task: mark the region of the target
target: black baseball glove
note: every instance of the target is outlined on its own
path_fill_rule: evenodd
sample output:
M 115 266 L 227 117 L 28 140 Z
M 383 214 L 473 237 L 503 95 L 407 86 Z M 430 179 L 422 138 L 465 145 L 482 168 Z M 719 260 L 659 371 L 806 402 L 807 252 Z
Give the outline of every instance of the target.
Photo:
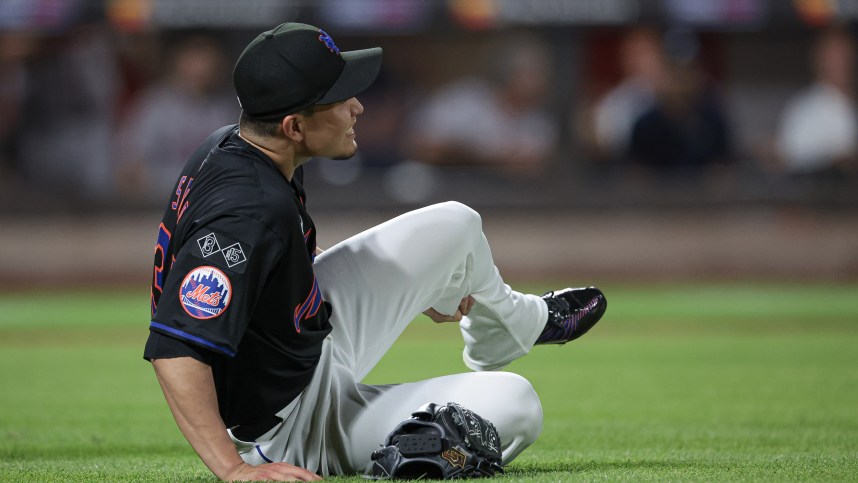
M 449 479 L 489 477 L 502 472 L 500 442 L 496 429 L 489 421 L 456 403 L 448 403 L 442 407 L 430 402 L 412 414 L 412 418 L 402 422 L 388 435 L 384 447 L 372 454 L 373 465 L 371 476 L 380 479 Z

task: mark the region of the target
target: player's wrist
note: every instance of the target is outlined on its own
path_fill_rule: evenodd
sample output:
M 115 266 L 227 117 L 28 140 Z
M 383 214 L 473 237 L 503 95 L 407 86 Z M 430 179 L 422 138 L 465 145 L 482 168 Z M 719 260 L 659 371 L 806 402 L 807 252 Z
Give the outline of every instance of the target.
M 220 472 L 213 471 L 218 478 L 223 481 L 242 481 L 243 477 L 246 476 L 248 470 L 251 466 L 239 458 L 238 462 L 231 463 L 230 465 L 225 466 L 223 472 L 219 473 Z

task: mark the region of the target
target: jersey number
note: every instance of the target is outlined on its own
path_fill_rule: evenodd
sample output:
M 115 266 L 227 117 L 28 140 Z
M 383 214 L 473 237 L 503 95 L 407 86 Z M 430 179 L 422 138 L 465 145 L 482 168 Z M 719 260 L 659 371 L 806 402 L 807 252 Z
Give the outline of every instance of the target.
M 171 234 L 162 223 L 159 227 L 157 242 L 155 249 L 155 261 L 151 297 L 151 310 L 153 317 L 157 306 L 156 290 L 159 299 L 163 289 L 163 273 L 166 263 L 166 255 L 168 246 L 171 238 Z

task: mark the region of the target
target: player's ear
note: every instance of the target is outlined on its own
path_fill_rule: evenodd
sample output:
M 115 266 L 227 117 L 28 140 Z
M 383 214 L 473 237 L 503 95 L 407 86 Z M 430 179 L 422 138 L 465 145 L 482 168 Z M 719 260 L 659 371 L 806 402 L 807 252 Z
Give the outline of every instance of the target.
M 297 142 L 303 141 L 304 135 L 304 128 L 301 116 L 297 114 L 293 114 L 285 117 L 281 122 L 281 129 L 287 139 Z

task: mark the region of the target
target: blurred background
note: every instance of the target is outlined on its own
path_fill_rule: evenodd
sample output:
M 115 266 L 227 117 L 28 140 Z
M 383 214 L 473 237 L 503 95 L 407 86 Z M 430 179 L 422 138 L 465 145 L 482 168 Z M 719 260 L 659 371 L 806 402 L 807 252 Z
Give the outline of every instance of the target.
M 347 162 L 316 159 L 307 166 L 308 206 L 320 229 L 320 246 L 328 246 L 403 211 L 452 198 L 480 210 L 498 265 L 510 279 L 572 282 L 721 280 L 854 281 L 858 276 L 858 125 L 855 99 L 857 0 L 198 0 L 0 0 L 0 285 L 3 289 L 121 284 L 147 287 L 157 226 L 184 160 L 213 129 L 238 120 L 239 107 L 231 85 L 232 65 L 244 46 L 261 31 L 290 20 L 324 27 L 343 51 L 382 45 L 386 59 L 378 82 L 359 98 L 366 109 L 356 125 L 359 156 Z

